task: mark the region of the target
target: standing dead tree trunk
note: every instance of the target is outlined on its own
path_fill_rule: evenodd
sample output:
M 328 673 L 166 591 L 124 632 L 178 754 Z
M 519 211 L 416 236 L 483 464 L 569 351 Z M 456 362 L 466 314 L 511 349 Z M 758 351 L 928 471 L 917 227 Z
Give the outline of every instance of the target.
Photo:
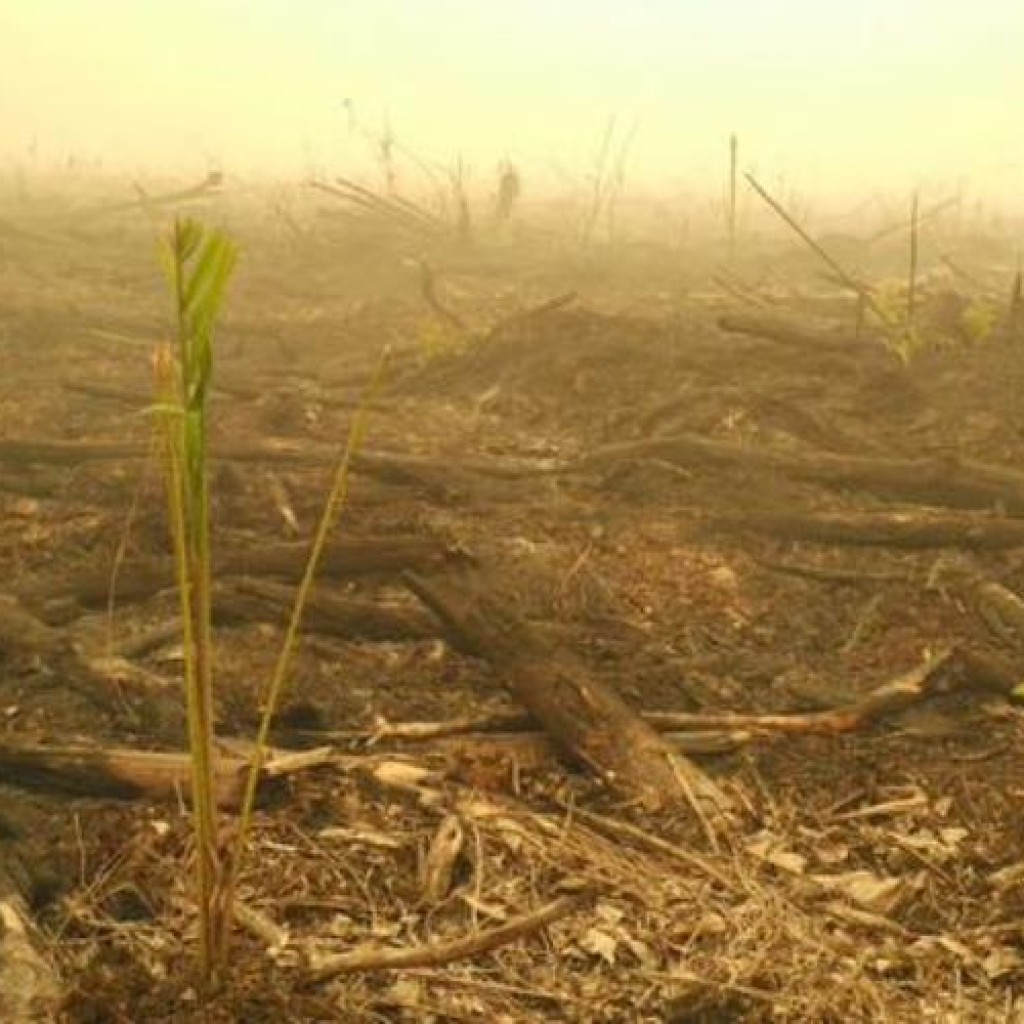
M 403 577 L 411 589 L 438 617 L 450 642 L 461 651 L 487 659 L 501 673 L 503 681 L 568 756 L 587 767 L 616 792 L 653 810 L 689 805 L 711 836 L 728 824 L 730 802 L 717 785 L 628 707 L 618 694 L 591 675 L 581 661 L 566 650 L 554 650 L 541 636 L 497 600 L 474 587 L 470 600 L 446 585 L 407 572 Z

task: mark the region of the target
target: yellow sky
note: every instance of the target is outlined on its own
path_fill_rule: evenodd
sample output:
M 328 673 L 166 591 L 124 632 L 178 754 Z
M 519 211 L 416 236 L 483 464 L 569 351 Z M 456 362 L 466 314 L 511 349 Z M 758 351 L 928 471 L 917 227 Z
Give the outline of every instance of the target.
M 314 167 L 344 173 L 366 161 L 368 144 L 347 131 L 343 100 L 350 97 L 361 124 L 377 130 L 388 115 L 399 140 L 421 155 L 447 164 L 460 152 L 474 171 L 485 176 L 505 154 L 530 167 L 585 173 L 611 114 L 623 130 L 639 125 L 631 162 L 635 181 L 703 183 L 718 180 L 727 134 L 738 131 L 748 163 L 814 191 L 946 185 L 967 176 L 988 192 L 1011 193 L 1024 170 L 1024 137 L 1016 115 L 1024 92 L 1024 1 L 998 0 L 570 0 L 175 0 L 0 0 L 0 156 L 23 159 L 34 139 L 41 162 L 74 155 L 146 171 L 170 167 L 192 170 L 215 162 L 230 171 L 301 175 Z

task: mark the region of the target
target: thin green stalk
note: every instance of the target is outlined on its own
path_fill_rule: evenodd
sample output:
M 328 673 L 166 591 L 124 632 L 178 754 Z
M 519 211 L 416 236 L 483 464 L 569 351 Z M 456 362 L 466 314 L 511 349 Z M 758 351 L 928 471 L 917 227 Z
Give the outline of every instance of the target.
M 215 945 L 209 910 L 212 905 L 216 875 L 216 864 L 208 854 L 214 835 L 212 812 L 202 780 L 207 777 L 209 765 L 201 725 L 199 671 L 196 640 L 191 561 L 189 556 L 187 512 L 185 493 L 182 418 L 177 404 L 173 377 L 174 361 L 168 349 L 158 353 L 157 384 L 162 406 L 162 422 L 165 446 L 168 508 L 174 556 L 175 573 L 182 620 L 187 721 L 192 765 L 192 804 L 196 846 L 200 945 L 200 967 L 204 981 L 213 975 Z
M 256 795 L 265 760 L 265 753 L 274 716 L 282 694 L 298 638 L 304 612 L 330 531 L 347 505 L 352 461 L 363 444 L 370 412 L 382 384 L 390 351 L 386 347 L 382 352 L 373 377 L 354 416 L 346 443 L 341 453 L 332 478 L 332 484 L 321 515 L 265 700 L 241 808 L 238 828 L 228 869 L 223 899 L 229 915 L 233 906 L 234 895 L 243 864 L 247 837 L 251 827 Z M 228 935 L 225 930 L 219 954 L 225 956 Z

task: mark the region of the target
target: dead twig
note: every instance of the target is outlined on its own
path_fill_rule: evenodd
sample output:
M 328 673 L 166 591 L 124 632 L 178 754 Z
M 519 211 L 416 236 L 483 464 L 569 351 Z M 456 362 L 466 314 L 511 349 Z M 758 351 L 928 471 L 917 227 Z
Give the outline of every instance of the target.
M 485 340 L 489 341 L 494 339 L 498 334 L 514 327 L 519 327 L 524 324 L 539 318 L 547 314 L 569 306 L 576 301 L 577 292 L 571 291 L 553 297 L 533 306 L 519 310 L 499 320 L 490 327 Z
M 407 968 L 433 967 L 490 952 L 532 934 L 581 909 L 590 899 L 589 894 L 578 894 L 559 898 L 536 910 L 495 927 L 448 942 L 429 943 L 418 947 L 403 949 L 363 949 L 321 957 L 318 963 L 308 971 L 309 980 L 314 983 L 321 983 L 345 974 L 384 970 L 401 970 Z
M 875 315 L 883 325 L 891 328 L 892 324 L 889 317 L 860 282 L 851 276 L 795 219 L 790 213 L 759 184 L 749 171 L 744 176 L 752 188 L 808 246 L 814 252 L 824 261 L 840 281 L 844 285 L 861 299 L 864 303 Z
M 130 201 L 108 204 L 82 211 L 80 215 L 83 218 L 96 217 L 136 209 L 148 212 L 158 207 L 171 206 L 197 199 L 220 194 L 224 182 L 222 173 L 218 171 L 210 171 L 202 182 L 194 186 L 170 192 L 151 195 L 135 183 L 136 198 Z
M 653 835 L 626 821 L 606 817 L 575 806 L 571 807 L 562 804 L 572 817 L 619 840 L 624 838 L 633 841 L 648 850 L 676 861 L 688 868 L 696 870 L 717 882 L 730 892 L 740 889 L 738 881 L 730 878 L 708 859 Z
M 897 713 L 929 696 L 937 675 L 953 658 L 954 648 L 945 648 L 903 674 L 880 685 L 854 703 L 826 711 L 791 715 L 741 715 L 665 714 L 657 716 L 660 725 L 679 728 L 746 729 L 754 731 L 802 734 L 817 733 L 833 734 L 855 731 L 885 716 Z

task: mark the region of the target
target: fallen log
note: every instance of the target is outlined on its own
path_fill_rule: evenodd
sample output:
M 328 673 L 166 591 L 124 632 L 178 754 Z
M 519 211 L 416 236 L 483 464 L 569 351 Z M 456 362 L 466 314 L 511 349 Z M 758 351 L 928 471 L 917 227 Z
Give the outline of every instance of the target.
M 922 663 L 874 688 L 855 701 L 820 711 L 788 714 L 694 713 L 660 712 L 642 714 L 643 721 L 681 748 L 697 753 L 713 753 L 743 745 L 752 738 L 783 733 L 817 733 L 834 734 L 855 731 L 906 709 L 938 692 L 949 692 L 953 687 L 947 670 L 957 666 L 963 675 L 962 688 L 1009 694 L 1016 681 L 1006 664 L 975 652 L 946 648 L 926 658 Z M 499 729 L 502 743 L 514 744 L 518 739 L 537 759 L 544 753 L 529 733 L 522 733 L 533 725 L 530 715 L 508 713 L 443 723 L 381 723 L 372 735 L 374 741 L 393 739 L 418 741 L 447 740 L 454 751 L 460 750 L 458 737 Z M 479 736 L 469 741 L 465 751 L 472 752 L 482 740 Z M 340 734 L 312 732 L 313 737 L 332 738 Z M 515 739 L 500 733 L 519 734 Z
M 120 461 L 151 458 L 154 450 L 146 441 L 73 441 L 5 439 L 0 441 L 0 462 L 16 464 L 45 464 L 77 467 L 87 462 Z M 300 443 L 290 440 L 273 439 L 247 442 L 242 445 L 236 442 L 216 445 L 215 458 L 244 462 L 284 463 L 299 466 L 329 466 L 338 459 L 336 451 L 323 445 Z
M 618 694 L 593 677 L 579 659 L 565 650 L 554 650 L 540 635 L 494 599 L 477 590 L 470 600 L 437 580 L 428 581 L 410 572 L 402 576 L 415 594 L 435 613 L 455 646 L 492 662 L 504 682 L 566 754 L 595 773 L 609 788 L 652 809 L 690 805 L 712 835 L 727 823 L 731 803 L 717 785 L 631 710 Z
M 862 730 L 938 695 L 958 690 L 998 694 L 1010 698 L 1020 680 L 1010 664 L 983 652 L 950 647 L 933 654 L 909 670 L 874 687 L 857 700 L 822 711 L 789 714 L 689 713 L 662 712 L 643 715 L 645 721 L 683 749 L 696 753 L 713 753 L 736 748 L 757 739 L 781 735 L 836 735 Z M 454 723 L 450 732 L 440 723 L 406 723 L 380 729 L 378 736 L 422 740 L 440 740 L 457 770 L 483 789 L 503 766 L 495 763 L 493 749 L 489 759 L 484 752 L 492 737 L 460 737 L 470 720 Z M 493 737 L 500 750 L 521 755 L 520 765 L 541 765 L 547 750 L 534 734 L 522 733 Z M 494 721 L 508 729 L 529 727 L 529 717 L 494 716 Z M 480 719 L 477 723 L 485 729 L 488 720 Z
M 400 641 L 435 639 L 441 635 L 435 619 L 419 607 L 387 604 L 314 590 L 308 597 L 303 614 L 303 627 L 305 631 L 347 640 Z M 295 599 L 295 589 L 283 585 L 241 576 L 231 585 L 216 588 L 214 600 L 214 622 L 285 621 Z
M 106 714 L 116 714 L 123 709 L 118 698 L 116 679 L 111 675 L 110 666 L 98 661 L 91 661 L 80 651 L 67 631 L 49 625 L 38 618 L 11 595 L 0 594 L 0 655 L 35 658 L 45 662 L 56 675 L 61 685 L 80 694 L 98 710 Z
M 153 446 L 143 441 L 72 441 L 4 439 L 0 441 L 0 463 L 29 464 L 36 463 L 77 467 L 87 462 L 102 461 L 120 461 L 150 458 L 153 454 Z M 309 445 L 298 446 L 293 442 L 260 441 L 243 444 L 218 445 L 217 457 L 239 461 L 278 463 L 284 462 L 296 465 L 329 465 L 337 459 L 336 452 L 323 446 Z
M 560 471 L 564 467 L 550 460 L 511 459 L 459 460 L 393 454 L 387 452 L 362 450 L 354 454 L 351 460 L 352 471 L 384 483 L 419 487 L 432 496 L 448 497 L 453 473 L 469 473 L 498 479 L 521 479 Z M 38 464 L 77 467 L 89 462 L 126 461 L 153 458 L 153 447 L 146 442 L 124 441 L 51 441 L 0 439 L 0 464 L 19 466 Z M 211 446 L 211 459 L 220 461 L 313 468 L 334 467 L 339 459 L 336 448 L 322 444 L 276 438 L 245 442 L 215 441 Z
M 907 549 L 956 548 L 967 550 L 995 550 L 1024 546 L 1024 524 L 1021 520 L 984 514 L 926 513 L 855 513 L 805 514 L 766 510 L 762 511 L 702 513 L 699 520 L 701 529 L 708 531 L 762 533 L 789 540 L 858 546 L 875 546 Z
M 757 309 L 770 310 L 777 307 L 782 300 L 779 296 L 770 294 L 766 295 L 759 294 L 754 288 L 741 280 L 737 276 L 726 268 L 718 273 L 712 275 L 711 281 L 729 295 L 736 299 Z
M 884 340 L 880 337 L 864 338 L 843 329 L 812 325 L 781 317 L 733 314 L 721 316 L 717 322 L 718 328 L 725 332 L 761 338 L 783 345 L 808 350 L 855 357 L 876 355 L 886 357 L 889 362 L 896 363 L 895 357 L 886 349 Z
M 565 308 L 576 301 L 577 293 L 570 291 L 545 300 L 533 306 L 518 310 L 492 324 L 484 338 L 484 343 L 492 341 L 500 335 L 519 329 L 552 312 Z
M 144 796 L 156 800 L 186 797 L 190 789 L 191 769 L 188 755 L 183 753 L 94 748 L 21 743 L 15 740 L 1 740 L 0 745 L 0 769 L 6 782 L 26 788 L 117 799 L 134 799 Z M 248 761 L 237 757 L 221 758 L 216 762 L 214 789 L 218 805 L 225 807 L 238 807 L 243 793 L 248 770 Z
M 113 577 L 110 565 L 92 566 L 27 581 L 17 589 L 18 597 L 25 603 L 38 606 L 62 598 L 73 597 L 80 606 L 89 608 L 106 607 L 112 596 L 117 604 L 141 600 L 175 585 L 173 565 L 169 558 L 138 558 L 124 562 Z M 433 538 L 412 536 L 338 539 L 329 543 L 319 564 L 319 578 L 342 580 L 363 576 L 395 576 L 407 569 L 427 571 L 449 566 L 467 558 L 464 552 Z M 241 550 L 214 553 L 213 576 L 219 580 L 233 576 L 270 577 L 288 582 L 299 582 L 308 557 L 308 543 L 286 543 L 255 546 Z
M 808 410 L 803 393 L 790 394 L 786 397 L 748 387 L 740 388 L 730 384 L 718 386 L 702 386 L 699 398 L 690 386 L 673 397 L 654 406 L 637 420 L 637 430 L 640 437 L 655 437 L 662 422 L 673 417 L 678 412 L 688 413 L 700 398 L 714 397 L 724 403 L 750 410 L 756 416 L 782 428 L 787 433 L 822 450 L 843 453 L 853 453 L 873 450 L 872 442 L 865 438 L 850 434 Z M 814 387 L 815 392 L 820 388 L 819 384 Z
M 120 639 L 113 647 L 111 655 L 129 661 L 143 658 L 154 651 L 173 643 L 180 643 L 182 638 L 182 628 L 180 619 L 174 618 Z
M 569 467 L 569 471 L 586 472 L 608 469 L 628 460 L 658 459 L 694 470 L 698 465 L 774 474 L 836 488 L 860 489 L 889 499 L 906 500 L 947 507 L 974 509 L 1002 509 L 1007 516 L 1024 517 L 1024 473 L 1011 468 L 963 459 L 953 455 L 912 460 L 868 458 L 820 452 L 802 453 L 777 451 L 710 439 L 689 433 L 607 445 L 586 454 Z
M 314 378 L 296 378 L 293 387 L 283 386 L 279 375 L 274 381 L 219 381 L 217 387 L 209 394 L 209 399 L 215 401 L 230 400 L 308 402 L 320 407 L 355 411 L 364 407 L 376 412 L 394 409 L 395 402 L 379 399 L 368 401 L 358 394 L 338 395 L 328 384 Z M 153 396 L 151 389 L 70 379 L 60 382 L 64 390 L 98 400 L 136 407 L 141 410 L 152 404 Z
M 947 648 L 925 659 L 921 664 L 873 689 L 856 701 L 822 711 L 776 715 L 740 714 L 663 714 L 659 716 L 659 725 L 681 729 L 725 729 L 748 730 L 755 733 L 813 733 L 836 734 L 857 731 L 881 719 L 898 713 L 930 696 L 944 680 L 942 673 L 952 662 L 954 650 Z
M 943 555 L 937 560 L 930 573 L 928 582 L 930 587 L 945 592 L 953 591 L 956 595 L 996 640 L 1020 653 L 1024 651 L 1024 600 L 1016 593 L 988 576 L 968 557 Z
M 968 686 L 977 691 L 1000 695 L 1008 699 L 1020 699 L 1020 689 L 1024 673 L 1019 665 L 991 651 L 972 647 L 960 646 L 956 652 L 956 663 Z
M 0 770 L 6 783 L 31 789 L 124 800 L 146 798 L 154 801 L 188 799 L 191 791 L 192 770 L 189 755 L 181 752 L 145 751 L 130 749 L 35 744 L 0 739 Z M 238 754 L 222 754 L 214 759 L 214 795 L 219 807 L 237 810 L 243 797 L 250 767 L 250 757 Z M 261 774 L 262 793 L 266 792 L 269 783 L 286 775 L 328 763 L 333 757 L 328 749 L 295 752 L 274 750 L 266 761 Z M 249 749 L 238 747 L 246 754 Z
M 463 718 L 442 722 L 380 722 L 373 729 L 353 730 L 288 729 L 289 734 L 322 743 L 356 744 L 367 747 L 390 742 L 436 744 L 456 758 L 482 761 L 493 760 L 495 749 L 508 755 L 517 764 L 548 764 L 557 752 L 549 735 L 533 731 L 537 725 L 529 714 L 515 712 L 474 718 Z M 679 750 L 687 754 L 709 755 L 733 751 L 750 743 L 751 735 L 743 730 L 724 731 L 720 730 L 674 731 L 674 722 L 663 728 L 657 713 L 640 716 L 661 733 Z
M 137 194 L 135 199 L 122 202 L 104 204 L 79 211 L 77 217 L 84 218 L 104 217 L 112 214 L 134 210 L 146 212 L 159 207 L 171 206 L 213 196 L 221 196 L 223 187 L 223 174 L 218 171 L 210 171 L 203 180 L 196 185 L 168 192 L 153 194 L 148 193 L 136 182 L 134 186 Z

